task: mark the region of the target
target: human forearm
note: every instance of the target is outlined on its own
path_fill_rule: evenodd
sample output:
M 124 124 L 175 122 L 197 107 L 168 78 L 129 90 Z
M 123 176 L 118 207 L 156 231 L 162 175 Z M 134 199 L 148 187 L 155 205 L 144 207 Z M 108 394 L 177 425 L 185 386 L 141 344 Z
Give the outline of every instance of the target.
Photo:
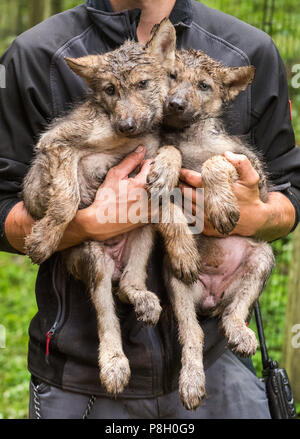
M 117 166 L 110 171 L 107 178 L 99 190 L 93 204 L 87 208 L 78 211 L 74 219 L 70 222 L 65 231 L 62 239 L 57 249 L 59 251 L 75 246 L 86 240 L 104 241 L 111 238 L 130 231 L 135 228 L 143 225 L 143 223 L 137 224 L 129 221 L 124 223 L 112 222 L 100 223 L 98 219 L 99 211 L 102 211 L 118 209 L 125 204 L 126 211 L 135 201 L 129 201 L 127 193 L 121 194 L 118 193 L 119 180 L 124 178 L 128 179 L 128 175 L 142 163 L 146 151 L 144 147 L 128 156 Z M 13 207 L 7 216 L 5 224 L 5 234 L 8 241 L 12 247 L 22 253 L 24 252 L 25 237 L 30 234 L 35 220 L 29 215 L 24 206 L 22 201 Z M 135 177 L 128 180 L 128 193 L 145 187 L 146 183 L 146 179 L 151 166 L 151 160 L 145 161 L 140 171 Z M 105 199 L 101 201 L 101 192 L 103 188 L 114 190 L 116 195 L 116 199 Z
M 93 205 L 89 208 L 79 211 L 75 217 L 68 226 L 59 245 L 57 250 L 61 251 L 79 244 L 85 240 L 104 241 L 132 230 L 138 226 L 137 224 L 123 223 L 110 223 L 100 224 L 97 220 L 97 207 Z
M 255 236 L 266 241 L 270 242 L 285 236 L 293 229 L 295 222 L 295 209 L 292 203 L 286 196 L 279 192 L 270 192 L 269 195 L 269 199 L 264 208 L 265 210 L 266 220 L 264 224 L 257 232 Z
M 5 224 L 5 234 L 7 239 L 11 246 L 19 252 L 25 253 L 25 239 L 31 232 L 32 227 L 34 223 L 34 219 L 30 216 L 24 206 L 23 201 L 14 206 L 7 216 Z M 66 231 L 59 246 L 58 250 L 62 250 L 71 247 L 80 243 L 85 239 L 84 230 L 81 224 L 81 214 L 78 218 L 74 219 Z
M 279 192 L 273 192 L 269 194 L 268 203 L 260 203 L 256 206 L 255 215 L 258 220 L 255 224 L 258 228 L 254 236 L 269 242 L 285 236 L 291 231 L 295 223 L 295 210 L 293 205 L 288 198 Z M 93 207 L 79 211 L 74 219 L 69 225 L 57 250 L 62 250 L 74 246 L 87 239 L 92 239 L 102 241 L 127 232 L 137 227 L 137 224 L 126 223 L 122 224 L 115 223 L 97 224 L 96 216 L 97 214 L 95 205 Z M 249 231 L 247 234 L 247 224 L 244 231 L 245 236 L 251 234 Z M 243 234 L 242 229 L 239 233 Z
M 11 246 L 19 252 L 25 253 L 24 248 L 25 241 L 25 237 L 29 234 L 34 223 L 33 218 L 29 215 L 24 206 L 23 202 L 18 202 L 11 210 L 7 216 L 5 223 L 5 234 L 8 241 Z
M 235 155 L 235 157 L 230 157 L 230 161 L 236 168 L 241 178 L 234 183 L 232 188 L 238 202 L 240 215 L 239 221 L 236 227 L 230 234 L 244 236 L 254 236 L 263 240 L 270 242 L 285 236 L 292 230 L 295 225 L 296 217 L 295 207 L 288 197 L 279 192 L 271 192 L 267 203 L 261 202 L 258 183 L 260 178 L 249 161 L 245 156 Z M 184 189 L 186 185 L 196 188 L 203 188 L 201 174 L 186 169 L 181 171 L 181 188 Z M 222 237 L 223 235 L 216 231 L 204 215 L 204 228 L 203 233 L 208 236 Z M 194 200 L 193 198 L 193 215 L 197 212 Z
M 31 233 L 32 227 L 34 223 L 34 219 L 29 215 L 24 206 L 23 201 L 14 206 L 6 218 L 5 227 L 5 231 L 6 237 L 10 245 L 19 252 L 25 254 L 25 237 Z M 92 239 L 93 222 L 92 213 L 87 211 L 87 210 L 79 211 L 73 221 L 69 224 L 57 249 L 59 251 L 78 245 L 86 239 Z M 98 238 L 102 240 L 108 239 L 121 233 L 119 225 L 106 224 L 98 228 Z

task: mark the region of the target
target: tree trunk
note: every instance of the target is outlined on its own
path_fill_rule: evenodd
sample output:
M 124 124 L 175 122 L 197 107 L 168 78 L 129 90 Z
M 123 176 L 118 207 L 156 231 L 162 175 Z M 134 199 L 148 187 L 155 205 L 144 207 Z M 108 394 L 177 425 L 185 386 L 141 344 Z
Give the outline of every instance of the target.
M 298 227 L 294 233 L 293 238 L 293 253 L 289 272 L 288 295 L 288 299 L 286 315 L 286 320 L 285 335 L 283 349 L 283 361 L 290 378 L 295 400 L 300 403 L 300 227 Z
M 62 12 L 63 7 L 62 2 L 62 0 L 51 0 L 51 15 L 54 15 L 59 13 Z
M 30 23 L 31 27 L 32 27 L 44 20 L 44 8 L 45 4 L 44 0 L 31 0 L 30 2 L 31 12 L 30 19 Z
M 16 8 L 17 9 L 17 13 L 15 25 L 15 34 L 18 35 L 22 33 L 25 29 L 24 26 L 24 22 L 23 18 L 25 14 L 27 6 L 26 3 L 28 3 L 24 0 L 19 0 L 18 5 Z

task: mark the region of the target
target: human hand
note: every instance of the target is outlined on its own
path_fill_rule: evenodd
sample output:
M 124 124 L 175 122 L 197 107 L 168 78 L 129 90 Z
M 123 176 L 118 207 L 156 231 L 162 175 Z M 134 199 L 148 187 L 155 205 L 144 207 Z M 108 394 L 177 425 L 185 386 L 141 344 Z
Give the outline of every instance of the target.
M 140 214 L 140 221 L 136 222 L 131 222 L 127 215 L 130 209 L 136 201 L 139 191 L 145 188 L 147 177 L 151 167 L 152 160 L 144 160 L 146 149 L 145 147 L 139 147 L 136 151 L 130 154 L 121 162 L 116 166 L 110 169 L 105 180 L 98 190 L 94 202 L 88 208 L 80 210 L 68 227 L 59 248 L 61 250 L 70 247 L 86 240 L 104 241 L 130 231 L 147 223 L 150 210 L 145 211 L 144 216 Z M 108 221 L 104 223 L 100 222 L 99 218 L 107 212 L 116 212 L 115 222 Z M 132 178 L 128 176 L 139 167 L 140 169 L 136 176 Z M 120 211 L 125 221 L 118 221 Z M 120 180 L 127 183 L 121 186 L 122 190 L 120 192 Z M 104 196 L 110 194 L 111 192 L 112 196 Z
M 240 214 L 240 218 L 238 224 L 230 234 L 245 236 L 253 236 L 259 233 L 263 230 L 269 219 L 270 214 L 270 210 L 268 205 L 260 200 L 259 191 L 259 176 L 247 157 L 243 155 L 235 154 L 227 152 L 223 155 L 236 169 L 240 178 L 232 184 L 232 189 L 238 203 Z M 181 181 L 180 186 L 183 191 L 185 187 L 199 188 L 203 187 L 200 173 L 182 168 L 180 176 Z M 219 237 L 225 236 L 215 230 L 204 214 L 204 224 L 203 235 Z M 196 193 L 194 189 L 192 193 L 193 209 L 193 213 L 195 216 L 196 208 Z

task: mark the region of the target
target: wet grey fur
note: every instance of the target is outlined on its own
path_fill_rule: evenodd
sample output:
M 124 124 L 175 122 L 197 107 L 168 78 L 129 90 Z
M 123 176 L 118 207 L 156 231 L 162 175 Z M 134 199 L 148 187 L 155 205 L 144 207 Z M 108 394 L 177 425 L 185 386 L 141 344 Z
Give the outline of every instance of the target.
M 204 191 L 205 213 L 215 229 L 226 236 L 235 228 L 239 219 L 239 207 L 231 186 L 239 177 L 235 168 L 223 155 L 226 151 L 244 155 L 249 159 L 257 174 L 254 182 L 259 184 L 260 198 L 265 203 L 268 198 L 267 179 L 261 159 L 241 138 L 231 136 L 227 133 L 222 121 L 223 114 L 230 102 L 251 83 L 254 77 L 254 67 L 228 68 L 213 60 L 200 51 L 189 50 L 177 53 L 175 66 L 172 76 L 172 83 L 165 106 L 165 129 L 163 133 L 163 142 L 177 147 L 182 156 L 182 167 L 201 172 Z M 195 237 L 197 243 L 201 264 L 199 272 L 199 281 L 191 287 L 178 280 L 169 264 L 173 254 L 168 254 L 165 261 L 165 276 L 174 312 L 178 322 L 179 338 L 182 345 L 182 367 L 179 379 L 179 390 L 182 402 L 187 409 L 194 409 L 200 405 L 205 395 L 205 378 L 202 355 L 204 339 L 203 332 L 197 320 L 197 313 L 218 316 L 230 348 L 241 356 L 252 356 L 258 347 L 254 332 L 245 325 L 252 305 L 259 296 L 272 270 L 274 263 L 274 256 L 269 244 L 253 238 L 235 236 L 222 238 L 207 237 L 201 234 Z M 154 164 L 159 175 L 159 156 Z
M 55 252 L 68 225 L 74 218 L 78 210 L 87 207 L 94 201 L 97 190 L 104 178 L 117 172 L 113 167 L 141 144 L 147 147 L 146 158 L 154 157 L 159 150 L 162 157 L 167 156 L 173 147 L 161 148 L 158 127 L 163 115 L 163 106 L 167 96 L 169 84 L 168 69 L 174 65 L 176 37 L 174 28 L 169 21 L 164 19 L 145 47 L 135 42 L 129 41 L 113 52 L 102 55 L 93 55 L 77 59 L 66 59 L 69 66 L 77 74 L 84 78 L 90 88 L 90 92 L 85 102 L 77 107 L 67 116 L 57 119 L 41 137 L 35 149 L 35 157 L 24 182 L 23 196 L 26 209 L 37 220 L 25 242 L 27 253 L 34 263 L 41 264 Z M 89 241 L 62 252 L 63 258 L 70 273 L 87 285 L 96 311 L 98 322 L 100 380 L 110 394 L 121 393 L 130 380 L 130 367 L 123 350 L 119 322 L 115 312 L 112 285 L 116 270 L 115 262 L 107 252 L 104 243 Z M 125 245 L 122 256 L 125 267 L 119 283 L 119 297 L 133 305 L 138 319 L 147 324 L 156 324 L 160 316 L 161 308 L 158 297 L 146 288 L 146 267 L 153 243 L 154 227 L 149 225 L 112 240 L 112 245 L 125 239 Z M 184 223 L 179 225 L 182 245 L 176 240 L 179 253 L 175 260 L 174 269 L 183 278 L 194 279 L 197 274 L 197 248 L 191 236 L 183 231 L 186 220 L 179 208 L 177 215 L 183 217 Z M 173 187 L 178 179 L 181 157 L 177 149 L 173 148 L 172 156 L 175 160 L 166 176 Z M 176 232 L 170 236 L 167 225 L 161 233 L 166 233 L 166 247 L 170 246 L 174 255 L 173 243 Z M 151 183 L 148 188 L 151 192 Z

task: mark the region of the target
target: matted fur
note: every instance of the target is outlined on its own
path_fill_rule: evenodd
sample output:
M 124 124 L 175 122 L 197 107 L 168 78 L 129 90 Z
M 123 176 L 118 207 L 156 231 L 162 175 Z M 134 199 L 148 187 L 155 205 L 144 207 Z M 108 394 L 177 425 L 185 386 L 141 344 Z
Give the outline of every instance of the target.
M 169 69 L 174 61 L 176 40 L 175 29 L 168 20 L 164 20 L 157 28 L 146 47 L 130 40 L 115 51 L 102 55 L 93 55 L 76 59 L 66 59 L 69 67 L 86 81 L 90 89 L 87 99 L 67 116 L 57 119 L 41 137 L 36 147 L 33 163 L 24 181 L 23 192 L 24 204 L 29 213 L 37 220 L 30 235 L 26 237 L 26 251 L 33 262 L 40 264 L 55 252 L 68 225 L 76 215 L 77 210 L 88 206 L 93 202 L 98 188 L 108 172 L 113 172 L 113 167 L 141 144 L 147 147 L 146 158 L 154 157 L 159 150 L 160 142 L 158 128 L 163 116 L 163 107 L 169 88 Z M 121 393 L 130 379 L 130 367 L 123 350 L 119 322 L 115 314 L 112 285 L 115 274 L 115 262 L 106 250 L 104 243 L 89 241 L 61 253 L 69 272 L 87 285 L 97 314 L 98 322 L 100 379 L 110 394 Z M 114 240 L 121 242 L 124 238 L 125 246 L 122 254 L 124 269 L 119 284 L 119 296 L 133 305 L 138 319 L 147 324 L 156 324 L 160 316 L 161 308 L 158 297 L 146 288 L 146 267 L 153 243 L 154 226 L 149 225 Z M 197 249 L 192 237 L 180 233 L 176 244 L 179 251 L 175 263 L 181 267 L 180 276 L 195 280 L 197 273 Z M 172 157 L 176 157 L 174 164 L 170 163 L 165 177 L 174 186 L 177 182 L 181 159 L 180 153 L 173 147 Z M 172 147 L 167 147 L 160 150 L 163 163 L 167 160 L 167 156 Z M 179 236 L 183 236 L 181 245 L 189 247 L 189 256 L 180 250 Z M 186 220 L 180 209 L 176 208 L 179 216 Z M 167 249 L 174 244 L 166 239 Z M 153 188 L 155 188 L 155 174 L 152 174 Z M 153 189 L 150 182 L 147 189 Z
M 267 179 L 260 156 L 241 139 L 227 133 L 222 121 L 222 117 L 229 103 L 252 82 L 254 75 L 254 67 L 226 67 L 199 51 L 189 50 L 177 52 L 175 67 L 172 73 L 172 82 L 165 107 L 165 130 L 163 134 L 163 142 L 176 146 L 181 153 L 183 167 L 201 172 L 204 190 L 205 211 L 209 220 L 216 230 L 227 236 L 235 227 L 239 219 L 239 209 L 237 200 L 231 186 L 238 178 L 237 170 L 222 156 L 225 151 L 243 154 L 249 159 L 256 171 L 261 200 L 265 202 L 268 197 Z M 194 409 L 200 405 L 205 395 L 205 378 L 202 355 L 204 338 L 202 330 L 197 320 L 196 312 L 219 317 L 221 327 L 225 334 L 230 349 L 243 356 L 252 356 L 258 347 L 254 332 L 245 323 L 251 307 L 261 292 L 273 268 L 274 258 L 271 247 L 266 243 L 255 239 L 235 236 L 224 238 L 215 238 L 198 235 L 196 239 L 201 263 L 197 283 L 189 287 L 178 279 L 172 267 L 172 251 L 165 260 L 165 276 L 174 312 L 178 322 L 179 340 L 182 345 L 182 367 L 179 379 L 179 390 L 182 402 L 187 409 Z

